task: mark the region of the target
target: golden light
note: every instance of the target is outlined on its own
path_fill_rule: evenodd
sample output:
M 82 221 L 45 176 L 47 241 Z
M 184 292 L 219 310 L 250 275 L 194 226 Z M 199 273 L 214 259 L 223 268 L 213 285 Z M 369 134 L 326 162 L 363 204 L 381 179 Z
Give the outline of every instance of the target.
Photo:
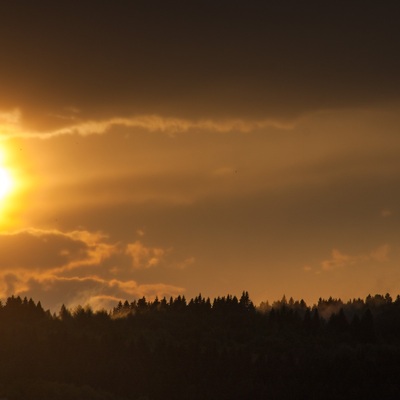
M 13 165 L 15 164 L 14 153 L 10 148 L 11 147 L 1 142 L 0 151 L 0 230 L 12 226 L 20 209 L 21 204 L 18 200 L 18 195 L 20 191 L 21 180 L 18 176 L 18 170 Z
M 4 230 L 17 229 L 20 227 L 25 226 L 26 222 L 30 218 L 30 210 L 28 206 L 30 206 L 32 197 L 38 192 L 34 190 L 36 182 L 34 172 L 29 161 L 29 154 L 28 147 L 22 147 L 21 143 L 18 139 L 10 140 L 1 140 L 0 134 L 0 232 Z
M 11 192 L 13 184 L 11 176 L 7 169 L 3 167 L 0 167 L 0 200 L 1 200 L 5 197 Z

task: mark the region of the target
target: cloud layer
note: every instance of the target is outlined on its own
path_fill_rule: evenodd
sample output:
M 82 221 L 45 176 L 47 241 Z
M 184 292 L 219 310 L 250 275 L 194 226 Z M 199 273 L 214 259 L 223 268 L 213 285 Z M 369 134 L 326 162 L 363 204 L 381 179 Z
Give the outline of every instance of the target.
M 362 106 L 399 100 L 399 62 L 397 56 L 399 7 L 386 4 L 379 6 L 372 2 L 364 2 L 361 8 L 345 3 L 312 2 L 306 5 L 293 2 L 289 5 L 251 0 L 245 3 L 175 1 L 173 6 L 161 1 L 152 4 L 140 3 L 99 4 L 91 0 L 77 6 L 67 1 L 61 0 L 50 8 L 45 0 L 22 6 L 12 1 L 2 6 L 0 44 L 4 54 L 0 71 L 2 92 L 1 109 L 12 110 L 18 106 L 23 113 L 25 129 L 35 131 L 62 128 L 76 120 L 88 121 L 109 120 L 117 116 L 124 118 L 134 115 L 160 115 L 169 119 L 210 120 L 232 119 L 273 120 L 285 119 L 322 109 Z M 94 8 L 97 17 L 88 18 Z
M 96 305 L 128 298 L 146 296 L 169 296 L 184 292 L 183 288 L 162 283 L 140 284 L 133 279 L 135 270 L 145 268 L 179 268 L 182 262 L 175 262 L 171 254 L 168 260 L 165 249 L 147 246 L 138 239 L 132 243 L 111 243 L 104 234 L 82 230 L 67 232 L 48 230 L 29 229 L 17 232 L 0 234 L 0 260 L 2 281 L 0 297 L 15 294 L 25 294 L 35 295 L 52 304 L 57 298 L 69 305 L 88 304 Z M 167 253 L 173 253 L 171 248 Z

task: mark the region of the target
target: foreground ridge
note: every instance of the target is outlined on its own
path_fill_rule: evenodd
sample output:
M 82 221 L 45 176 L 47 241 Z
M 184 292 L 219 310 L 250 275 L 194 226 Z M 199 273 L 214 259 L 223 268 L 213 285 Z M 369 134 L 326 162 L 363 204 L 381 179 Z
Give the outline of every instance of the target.
M 211 300 L 200 295 L 188 301 L 183 295 L 175 298 L 148 301 L 144 298 L 119 303 L 110 311 L 93 311 L 89 306 L 72 309 L 62 306 L 58 314 L 52 314 L 31 299 L 11 296 L 0 307 L 0 397 L 11 399 L 166 399 L 293 399 L 318 398 L 337 399 L 350 398 L 383 399 L 400 398 L 400 296 L 393 300 L 389 294 L 369 296 L 364 300 L 355 299 L 345 303 L 338 299 L 320 299 L 316 305 L 307 306 L 305 302 L 284 298 L 271 304 L 263 303 L 256 308 L 246 291 L 239 299 L 231 294 Z

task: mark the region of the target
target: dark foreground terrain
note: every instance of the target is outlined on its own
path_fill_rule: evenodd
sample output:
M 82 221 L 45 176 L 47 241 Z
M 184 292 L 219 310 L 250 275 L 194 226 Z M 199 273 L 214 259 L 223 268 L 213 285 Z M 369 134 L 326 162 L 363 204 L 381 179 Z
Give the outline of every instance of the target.
M 67 309 L 63 306 L 56 316 L 44 310 L 40 303 L 18 297 L 10 297 L 0 308 L 0 396 L 10 400 L 75 399 L 94 400 L 219 399 L 308 399 L 400 399 L 400 298 L 378 295 L 343 303 L 337 299 L 320 300 L 316 306 L 308 307 L 303 301 L 283 300 L 255 308 L 245 291 L 240 299 L 230 295 L 211 301 L 200 296 L 188 301 L 183 297 L 167 300 L 149 302 L 144 298 L 130 303 L 118 304 L 112 312 L 94 312 L 89 308 Z

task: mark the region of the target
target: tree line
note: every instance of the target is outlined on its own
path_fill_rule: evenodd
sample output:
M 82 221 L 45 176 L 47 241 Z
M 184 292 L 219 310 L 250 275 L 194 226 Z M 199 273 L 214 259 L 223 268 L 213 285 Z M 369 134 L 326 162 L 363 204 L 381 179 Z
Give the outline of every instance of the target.
M 131 301 L 120 302 L 111 310 L 94 311 L 88 306 L 69 309 L 63 305 L 58 313 L 52 313 L 31 299 L 12 296 L 0 304 L 0 396 L 10 400 L 29 399 L 147 400 L 154 399 L 346 399 L 400 399 L 400 295 L 393 299 L 389 294 L 370 296 L 345 302 L 339 299 L 319 299 L 317 304 L 309 306 L 304 301 L 284 298 L 271 304 L 265 302 L 256 307 L 246 291 L 240 296 L 228 295 L 211 299 L 199 295 L 187 301 L 186 296 L 148 300 L 144 297 Z

